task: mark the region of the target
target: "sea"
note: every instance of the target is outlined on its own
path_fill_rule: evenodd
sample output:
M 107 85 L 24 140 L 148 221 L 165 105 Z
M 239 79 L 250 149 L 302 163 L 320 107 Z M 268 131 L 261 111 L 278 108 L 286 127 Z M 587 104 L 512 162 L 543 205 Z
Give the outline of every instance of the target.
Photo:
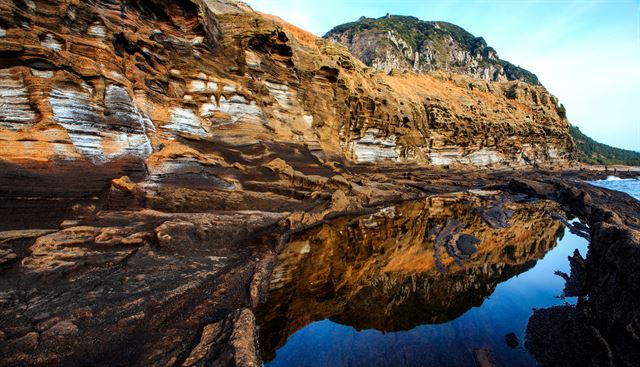
M 623 179 L 616 176 L 610 176 L 603 180 L 590 181 L 589 183 L 593 185 L 613 190 L 624 192 L 628 194 L 638 200 L 640 200 L 640 176 L 637 178 L 629 178 Z

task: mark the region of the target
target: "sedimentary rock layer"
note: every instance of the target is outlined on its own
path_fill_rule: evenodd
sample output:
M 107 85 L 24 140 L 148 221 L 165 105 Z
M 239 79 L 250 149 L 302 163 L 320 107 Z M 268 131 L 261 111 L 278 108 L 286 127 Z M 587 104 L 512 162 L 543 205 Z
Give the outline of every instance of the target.
M 112 178 L 125 174 L 144 174 L 167 161 L 186 159 L 220 167 L 235 165 L 231 170 L 242 170 L 243 161 L 231 162 L 223 152 L 228 146 L 244 154 L 245 162 L 257 159 L 248 155 L 264 142 L 288 144 L 299 152 L 310 152 L 311 162 L 442 165 L 499 166 L 557 165 L 568 163 L 575 154 L 566 123 L 556 112 L 557 100 L 542 87 L 520 82 L 491 83 L 453 74 L 388 76 L 364 66 L 342 46 L 311 35 L 270 16 L 257 13 L 240 4 L 211 1 L 123 1 L 118 3 L 102 0 L 78 2 L 62 0 L 44 2 L 15 0 L 0 3 L 0 107 L 0 158 L 4 164 L 19 166 L 27 174 L 37 175 L 48 169 L 63 170 L 73 166 L 84 171 L 75 182 L 101 180 L 105 188 L 109 182 L 98 171 Z M 2 181 L 17 184 L 18 176 L 2 171 Z

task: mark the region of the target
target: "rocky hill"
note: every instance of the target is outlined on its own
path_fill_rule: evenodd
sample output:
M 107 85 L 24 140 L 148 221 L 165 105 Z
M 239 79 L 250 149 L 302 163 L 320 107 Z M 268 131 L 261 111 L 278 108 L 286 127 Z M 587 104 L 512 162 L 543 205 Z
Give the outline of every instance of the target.
M 496 51 L 481 37 L 476 37 L 460 27 L 446 22 L 423 21 L 411 16 L 387 15 L 378 19 L 362 17 L 357 21 L 340 25 L 329 31 L 324 37 L 341 43 L 347 46 L 352 54 L 369 66 L 388 72 L 394 69 L 405 71 L 426 72 L 442 70 L 468 75 L 478 79 L 494 81 L 520 80 L 536 85 L 540 84 L 535 74 L 499 58 Z
M 39 2 L 17 0 L 0 3 L 0 66 L 0 153 L 2 165 L 0 190 L 23 196 L 59 189 L 71 171 L 86 173 L 71 181 L 60 194 L 69 195 L 103 188 L 111 179 L 125 174 L 135 179 L 165 176 L 189 166 L 192 171 L 215 166 L 214 180 L 223 191 L 247 188 L 241 182 L 257 176 L 247 173 L 279 158 L 299 172 L 306 165 L 322 167 L 307 172 L 340 172 L 330 168 L 357 163 L 490 166 L 559 166 L 572 162 L 575 152 L 566 121 L 557 113 L 557 99 L 541 86 L 518 81 L 490 82 L 453 74 L 388 76 L 365 66 L 338 44 L 318 38 L 274 18 L 253 12 L 244 5 L 214 1 L 151 1 L 148 6 L 133 0 L 116 5 L 110 1 L 76 2 L 63 0 Z M 29 184 L 35 175 L 42 182 L 36 187 Z

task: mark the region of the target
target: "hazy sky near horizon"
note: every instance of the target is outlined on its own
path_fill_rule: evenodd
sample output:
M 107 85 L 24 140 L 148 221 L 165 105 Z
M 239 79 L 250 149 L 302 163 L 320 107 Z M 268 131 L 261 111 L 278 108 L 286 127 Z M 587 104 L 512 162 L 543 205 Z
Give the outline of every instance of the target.
M 530 1 L 524 0 L 464 0 L 442 1 L 406 0 L 244 0 L 256 10 L 275 15 L 320 37 L 336 25 L 357 20 L 360 16 L 381 17 L 388 13 L 398 15 L 411 15 L 424 20 L 446 21 L 460 26 L 476 36 L 482 36 L 498 53 L 499 57 L 534 72 L 545 86 L 565 105 L 570 122 L 598 141 L 623 148 L 640 151 L 640 0 L 579 1 L 553 0 Z

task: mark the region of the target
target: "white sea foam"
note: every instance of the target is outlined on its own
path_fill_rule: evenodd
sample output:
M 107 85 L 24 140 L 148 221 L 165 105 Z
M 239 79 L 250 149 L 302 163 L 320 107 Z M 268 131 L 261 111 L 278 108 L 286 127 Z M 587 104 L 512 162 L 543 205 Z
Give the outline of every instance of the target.
M 637 199 L 640 200 L 640 177 L 623 179 L 615 176 L 610 176 L 603 180 L 591 181 L 590 183 L 596 186 L 598 186 L 627 193 L 628 194 Z

